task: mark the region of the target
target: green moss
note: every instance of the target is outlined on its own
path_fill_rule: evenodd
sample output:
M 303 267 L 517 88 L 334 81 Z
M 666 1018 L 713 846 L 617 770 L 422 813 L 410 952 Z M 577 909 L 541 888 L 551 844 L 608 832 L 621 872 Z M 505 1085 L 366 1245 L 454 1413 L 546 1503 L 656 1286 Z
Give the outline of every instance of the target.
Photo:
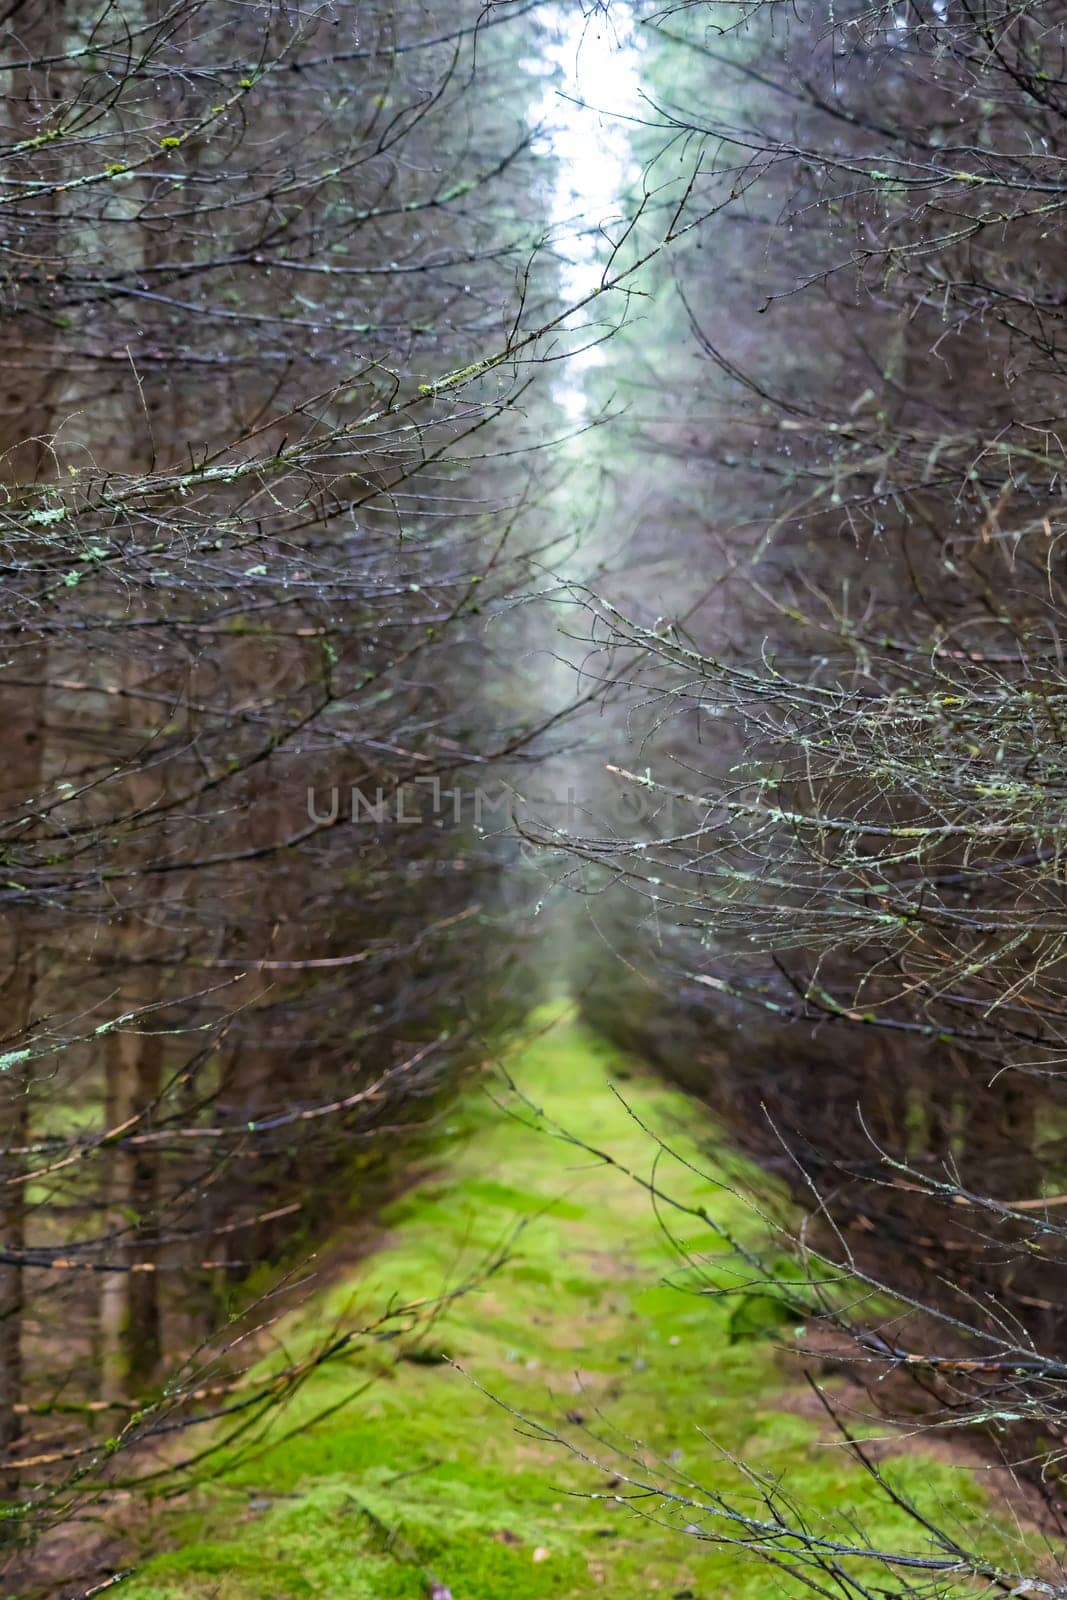
M 821 1531 L 852 1537 L 846 1520 L 855 1517 L 871 1537 L 921 1550 L 923 1538 L 828 1438 L 827 1430 L 783 1406 L 784 1378 L 767 1318 L 736 1319 L 736 1304 L 670 1286 L 679 1263 L 643 1189 L 550 1133 L 546 1122 L 493 1077 L 468 1091 L 438 1142 L 436 1172 L 387 1211 L 388 1238 L 357 1272 L 321 1290 L 282 1330 L 289 1356 L 399 1297 L 433 1296 L 457 1285 L 510 1240 L 510 1258 L 495 1274 L 447 1306 L 412 1340 L 411 1351 L 448 1352 L 456 1366 L 396 1357 L 396 1345 L 384 1344 L 323 1368 L 243 1456 L 232 1455 L 224 1475 L 158 1516 L 148 1541 L 178 1548 L 148 1561 L 123 1592 L 133 1600 L 416 1600 L 440 1582 L 459 1600 L 605 1595 L 624 1600 L 661 1593 L 754 1600 L 805 1593 L 754 1560 L 684 1536 L 692 1511 L 617 1499 L 613 1469 L 628 1456 L 661 1483 L 672 1474 L 708 1489 L 739 1488 L 723 1448 L 761 1472 L 780 1475 Z M 685 1155 L 713 1133 L 703 1115 L 565 1016 L 540 1014 L 538 1037 L 510 1055 L 507 1068 L 531 1103 L 637 1172 L 650 1174 L 656 1148 L 636 1119 L 664 1130 Z M 973 1527 L 984 1503 L 967 1473 L 910 1455 L 886 1469 L 925 1505 Z M 751 1241 L 762 1229 L 734 1192 L 668 1158 L 657 1171 L 658 1183 Z M 685 1218 L 688 1244 L 713 1253 L 720 1247 Z M 531 1416 L 573 1443 L 577 1454 L 521 1422 Z M 625 1105 L 610 1085 L 624 1072 Z M 710 1274 L 730 1270 L 711 1258 Z

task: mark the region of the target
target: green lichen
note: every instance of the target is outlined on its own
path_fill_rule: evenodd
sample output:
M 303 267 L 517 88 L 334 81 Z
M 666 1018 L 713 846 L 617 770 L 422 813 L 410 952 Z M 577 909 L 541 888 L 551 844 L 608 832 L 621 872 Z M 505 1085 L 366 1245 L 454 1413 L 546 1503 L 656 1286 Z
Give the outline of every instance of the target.
M 250 1452 L 151 1525 L 145 1542 L 176 1548 L 149 1561 L 123 1590 L 128 1600 L 424 1600 L 437 1583 L 459 1600 L 573 1600 L 601 1593 L 615 1600 L 661 1595 L 764 1600 L 807 1592 L 750 1557 L 697 1542 L 675 1525 L 690 1515 L 616 1499 L 610 1474 L 617 1448 L 637 1439 L 662 1481 L 671 1470 L 715 1489 L 745 1491 L 719 1447 L 782 1479 L 820 1529 L 841 1532 L 853 1517 L 872 1538 L 915 1549 L 922 1536 L 833 1442 L 826 1427 L 797 1414 L 778 1348 L 798 1334 L 770 1304 L 750 1306 L 689 1293 L 665 1280 L 679 1265 L 640 1186 L 557 1137 L 530 1105 L 647 1176 L 655 1151 L 635 1117 L 666 1132 L 679 1151 L 713 1165 L 708 1180 L 669 1160 L 657 1172 L 658 1183 L 753 1244 L 763 1229 L 732 1192 L 715 1182 L 714 1129 L 702 1114 L 568 1018 L 541 1016 L 538 1035 L 507 1062 L 528 1103 L 493 1076 L 466 1092 L 439 1139 L 436 1170 L 385 1213 L 386 1240 L 359 1270 L 321 1291 L 281 1330 L 289 1357 L 312 1350 L 328 1329 L 360 1323 L 391 1299 L 440 1294 L 511 1239 L 509 1260 L 491 1278 L 449 1305 L 411 1347 L 446 1352 L 454 1364 L 397 1359 L 384 1344 L 322 1369 Z M 911 1454 L 888 1463 L 886 1471 L 928 1510 L 973 1528 L 983 1503 L 967 1472 Z M 605 1464 L 602 1470 L 520 1423 L 533 1416 Z M 691 1249 L 714 1249 L 711 1233 L 689 1216 L 684 1233 Z M 971 1592 L 945 1584 L 943 1598 Z

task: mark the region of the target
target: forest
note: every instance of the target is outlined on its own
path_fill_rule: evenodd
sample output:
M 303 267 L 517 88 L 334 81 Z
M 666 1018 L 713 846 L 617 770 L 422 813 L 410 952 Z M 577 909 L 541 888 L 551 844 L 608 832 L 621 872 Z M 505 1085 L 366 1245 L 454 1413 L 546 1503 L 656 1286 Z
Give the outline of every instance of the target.
M 37 1600 L 647 1600 L 1067 1598 L 1067 733 L 1067 7 L 1043 0 L 0 0 L 0 1595 Z

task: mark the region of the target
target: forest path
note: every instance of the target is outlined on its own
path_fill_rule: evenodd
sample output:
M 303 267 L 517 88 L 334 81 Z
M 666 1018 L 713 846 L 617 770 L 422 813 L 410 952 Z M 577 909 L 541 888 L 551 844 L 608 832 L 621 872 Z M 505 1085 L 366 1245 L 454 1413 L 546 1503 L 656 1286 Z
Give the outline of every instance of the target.
M 286 1351 L 310 1350 L 334 1326 L 360 1325 L 397 1297 L 434 1296 L 458 1284 L 515 1233 L 507 1260 L 492 1276 L 453 1301 L 397 1357 L 398 1343 L 376 1344 L 321 1370 L 273 1422 L 259 1447 L 155 1520 L 146 1541 L 178 1548 L 148 1561 L 121 1591 L 127 1600 L 467 1600 L 590 1596 L 753 1600 L 810 1592 L 751 1559 L 686 1537 L 678 1529 L 698 1517 L 639 1500 L 628 1506 L 611 1471 L 621 1448 L 695 1482 L 724 1489 L 739 1482 L 720 1446 L 762 1471 L 785 1476 L 792 1493 L 840 1533 L 843 1515 L 856 1514 L 874 1539 L 899 1536 L 904 1514 L 886 1506 L 821 1425 L 781 1408 L 783 1374 L 775 1343 L 758 1328 L 742 1335 L 729 1302 L 695 1296 L 663 1281 L 680 1267 L 645 1189 L 547 1130 L 550 1118 L 647 1177 L 656 1146 L 634 1117 L 660 1131 L 686 1156 L 704 1143 L 703 1169 L 714 1171 L 713 1127 L 705 1113 L 557 1009 L 534 1018 L 535 1034 L 510 1052 L 506 1069 L 528 1104 L 500 1078 L 479 1081 L 461 1096 L 437 1142 L 435 1170 L 387 1210 L 381 1246 L 342 1280 L 318 1291 L 283 1327 Z M 954 1517 L 982 1518 L 982 1498 L 963 1471 L 910 1454 L 891 1464 L 894 1480 L 930 1506 L 952 1504 Z M 753 1239 L 760 1226 L 730 1192 L 668 1158 L 656 1176 L 663 1187 Z M 561 1432 L 600 1467 L 519 1423 L 520 1414 Z M 683 1217 L 680 1231 L 695 1250 L 714 1245 L 697 1220 Z M 907 1542 L 923 1549 L 920 1529 Z

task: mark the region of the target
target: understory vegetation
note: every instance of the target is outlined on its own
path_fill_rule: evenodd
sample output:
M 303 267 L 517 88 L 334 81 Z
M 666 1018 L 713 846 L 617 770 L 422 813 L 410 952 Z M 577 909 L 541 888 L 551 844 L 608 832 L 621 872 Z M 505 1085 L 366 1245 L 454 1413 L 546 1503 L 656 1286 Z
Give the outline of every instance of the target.
M 767 1595 L 767 1572 L 741 1549 L 725 1548 L 712 1488 L 724 1486 L 724 1451 L 738 1457 L 753 1503 L 765 1496 L 769 1515 L 782 1478 L 820 1536 L 854 1544 L 858 1524 L 867 1540 L 923 1549 L 924 1529 L 905 1509 L 911 1497 L 923 1514 L 944 1514 L 992 1560 L 1009 1560 L 1013 1533 L 968 1463 L 936 1458 L 909 1444 L 878 1455 L 902 1504 L 893 1507 L 810 1399 L 799 1363 L 780 1360 L 781 1323 L 770 1303 L 701 1288 L 736 1288 L 736 1267 L 692 1214 L 659 1224 L 644 1189 L 619 1168 L 649 1175 L 649 1125 L 678 1153 L 659 1165 L 656 1181 L 681 1206 L 709 1208 L 718 1224 L 756 1248 L 772 1236 L 744 1198 L 722 1184 L 752 1177 L 723 1151 L 715 1158 L 713 1125 L 641 1067 L 557 1009 L 530 1018 L 529 1035 L 454 1104 L 411 1190 L 388 1208 L 365 1262 L 325 1268 L 331 1280 L 275 1331 L 291 1359 L 313 1348 L 324 1325 L 343 1329 L 391 1299 L 434 1298 L 507 1252 L 492 1274 L 418 1321 L 398 1340 L 371 1344 L 321 1374 L 207 1485 L 178 1491 L 141 1533 L 150 1547 L 162 1537 L 177 1549 L 150 1561 L 124 1591 L 134 1600 L 216 1596 L 222 1600 L 284 1600 L 339 1595 L 378 1600 L 449 1592 L 475 1600 L 513 1596 Z M 590 1158 L 561 1135 L 578 1126 L 617 1166 Z M 644 1489 L 649 1467 L 668 1470 L 677 1502 Z M 687 1546 L 678 1529 L 699 1527 L 706 1543 Z M 676 1242 L 692 1254 L 695 1271 L 678 1262 Z M 974 1592 L 963 1582 L 942 1594 Z M 785 1580 L 780 1593 L 804 1593 Z

